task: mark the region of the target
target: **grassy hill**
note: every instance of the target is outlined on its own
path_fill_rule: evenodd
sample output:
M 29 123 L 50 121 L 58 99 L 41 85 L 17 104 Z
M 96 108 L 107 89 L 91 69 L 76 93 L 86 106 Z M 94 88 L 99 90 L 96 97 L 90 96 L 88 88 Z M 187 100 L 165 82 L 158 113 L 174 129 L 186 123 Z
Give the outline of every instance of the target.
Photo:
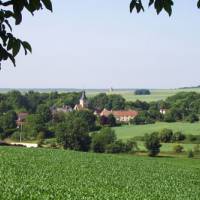
M 147 133 L 151 133 L 155 131 L 159 131 L 164 128 L 168 128 L 173 130 L 174 131 L 182 131 L 184 134 L 189 135 L 189 134 L 194 135 L 200 135 L 200 123 L 192 123 L 178 122 L 172 123 L 158 122 L 154 124 L 142 125 L 127 125 L 119 127 L 115 127 L 114 129 L 116 132 L 118 138 L 121 139 L 127 139 L 132 138 L 135 136 L 142 136 L 146 134 Z
M 199 187 L 200 183 L 200 160 L 191 159 L 169 158 L 156 158 L 140 157 L 128 155 L 102 155 L 98 154 L 73 152 L 61 150 L 33 149 L 16 148 L 0 147 L 0 200 L 18 199 L 22 200 L 29 199 L 38 199 L 42 200 L 51 199 L 84 200 L 82 199 L 93 200 L 122 200 L 126 199 L 129 200 L 146 199 L 151 200 L 160 199 L 164 200 L 173 199 L 179 200 L 186 199 L 194 200 L 199 199 L 200 193 Z

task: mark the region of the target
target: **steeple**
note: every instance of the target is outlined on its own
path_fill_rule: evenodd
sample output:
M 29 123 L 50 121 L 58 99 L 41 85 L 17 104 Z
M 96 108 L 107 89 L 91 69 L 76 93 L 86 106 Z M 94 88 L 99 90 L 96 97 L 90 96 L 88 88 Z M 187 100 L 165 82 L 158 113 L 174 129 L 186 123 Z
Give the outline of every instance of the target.
M 87 99 L 85 92 L 86 91 L 83 91 L 80 99 L 80 104 L 82 108 L 87 108 L 88 104 Z
M 80 99 L 81 100 L 87 100 L 85 93 L 85 90 L 84 92 L 83 90 L 82 95 Z

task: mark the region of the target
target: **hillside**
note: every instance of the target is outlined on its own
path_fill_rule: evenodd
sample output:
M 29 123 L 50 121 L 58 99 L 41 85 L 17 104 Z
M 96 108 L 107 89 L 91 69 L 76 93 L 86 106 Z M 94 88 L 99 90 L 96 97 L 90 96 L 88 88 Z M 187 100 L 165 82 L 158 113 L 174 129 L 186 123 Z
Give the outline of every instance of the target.
M 4 173 L 0 173 L 0 199 L 4 200 L 17 199 L 23 200 L 28 199 L 39 199 L 41 200 L 52 199 L 83 200 L 81 199 L 102 200 L 112 200 L 116 199 L 120 200 L 145 199 L 151 200 L 158 199 L 174 199 L 178 200 L 187 199 L 194 200 L 199 198 L 200 194 L 199 186 L 200 184 L 200 161 L 193 159 L 159 158 L 153 158 L 132 156 L 108 155 L 104 155 L 89 153 L 83 153 L 60 150 L 34 149 L 14 148 L 0 147 L 0 171 Z

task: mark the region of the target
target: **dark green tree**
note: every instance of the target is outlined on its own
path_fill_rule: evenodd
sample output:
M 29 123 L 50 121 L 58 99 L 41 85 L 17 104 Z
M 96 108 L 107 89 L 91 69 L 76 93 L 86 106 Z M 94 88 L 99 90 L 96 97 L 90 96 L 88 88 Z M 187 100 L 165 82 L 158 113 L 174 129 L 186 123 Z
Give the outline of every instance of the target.
M 4 129 L 5 130 L 9 129 L 13 129 L 17 127 L 16 126 L 17 114 L 13 111 L 8 111 L 8 112 L 1 116 L 0 119 L 0 127 Z
M 111 110 L 111 109 L 114 110 L 123 110 L 125 107 L 125 100 L 121 95 L 115 94 L 111 94 L 113 95 L 109 95 L 108 98 L 108 102 L 106 106 L 106 109 Z
M 106 106 L 107 105 L 109 100 L 108 96 L 104 93 L 101 93 L 97 95 L 90 99 L 90 107 L 95 110 L 95 109 L 99 110 L 103 110 Z
M 186 122 L 187 121 L 191 123 L 198 122 L 199 120 L 199 118 L 197 114 L 193 113 L 191 114 L 186 118 Z
M 160 141 L 166 143 L 168 143 L 172 141 L 173 137 L 173 131 L 170 129 L 165 129 L 167 128 L 163 129 L 162 129 L 159 134 Z
M 92 142 L 91 147 L 94 152 L 103 153 L 106 151 L 107 144 L 108 145 L 109 145 L 115 142 L 116 140 L 116 138 L 115 131 L 108 127 L 107 127 L 100 129 L 100 132 L 96 132 L 92 134 Z
M 44 123 L 47 123 L 51 121 L 52 119 L 52 113 L 50 109 L 47 105 L 43 104 L 39 105 L 37 109 L 37 113 L 41 119 L 42 119 Z
M 69 149 L 79 151 L 89 151 L 90 147 L 91 139 L 88 132 L 88 126 L 83 119 L 76 117 L 72 116 L 74 115 L 69 115 L 67 118 L 65 123 L 60 123 L 56 129 L 56 135 L 58 143 L 60 143 L 65 149 Z
M 146 134 L 145 137 L 145 147 L 147 148 L 149 156 L 152 156 L 153 157 L 159 154 L 160 150 L 160 148 L 162 145 L 160 144 L 160 140 L 158 134 L 160 133 L 156 132 L 151 133 L 153 134 Z
M 96 117 L 93 113 L 92 111 L 88 110 L 80 110 L 82 111 L 77 111 L 72 114 L 72 116 L 73 114 L 75 118 L 80 118 L 84 120 L 82 121 L 85 121 L 86 126 L 87 124 L 88 130 L 88 131 L 92 131 L 96 130 Z
M 116 124 L 116 119 L 113 114 L 110 114 L 107 118 L 107 122 L 110 127 L 112 127 L 116 126 L 117 122 Z

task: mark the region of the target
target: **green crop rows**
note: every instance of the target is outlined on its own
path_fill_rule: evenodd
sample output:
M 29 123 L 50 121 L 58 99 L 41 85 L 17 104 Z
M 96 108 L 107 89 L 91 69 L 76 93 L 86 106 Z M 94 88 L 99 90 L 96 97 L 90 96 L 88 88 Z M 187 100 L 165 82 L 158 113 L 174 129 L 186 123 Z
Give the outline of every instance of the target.
M 46 200 L 52 199 L 53 200 L 82 200 L 86 199 L 91 200 L 134 200 L 138 199 L 145 200 L 159 200 L 163 199 L 170 200 L 200 200 L 200 160 L 190 159 L 160 158 L 156 158 L 140 157 L 128 155 L 104 155 L 89 153 L 72 152 L 61 150 L 35 149 L 14 148 L 2 147 L 0 149 L 0 200 L 25 200 L 25 199 Z

